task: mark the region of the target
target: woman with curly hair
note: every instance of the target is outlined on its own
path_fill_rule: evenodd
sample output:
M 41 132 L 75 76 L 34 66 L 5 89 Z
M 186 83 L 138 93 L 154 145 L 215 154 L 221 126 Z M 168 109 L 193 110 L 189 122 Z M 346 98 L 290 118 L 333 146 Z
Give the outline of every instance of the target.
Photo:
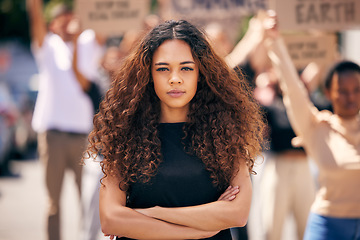
M 89 137 L 90 144 L 88 150 L 90 154 L 102 153 L 103 157 L 101 164 L 104 174 L 100 191 L 100 219 L 104 235 L 116 236 L 120 239 L 232 239 L 229 228 L 244 226 L 247 222 L 251 201 L 251 182 L 250 175 L 253 171 L 254 159 L 261 153 L 262 133 L 264 126 L 263 118 L 258 106 L 252 98 L 244 80 L 240 79 L 213 50 L 203 32 L 185 20 L 175 21 L 171 20 L 157 26 L 147 34 L 124 62 L 100 106 L 99 112 L 94 119 L 94 128 Z

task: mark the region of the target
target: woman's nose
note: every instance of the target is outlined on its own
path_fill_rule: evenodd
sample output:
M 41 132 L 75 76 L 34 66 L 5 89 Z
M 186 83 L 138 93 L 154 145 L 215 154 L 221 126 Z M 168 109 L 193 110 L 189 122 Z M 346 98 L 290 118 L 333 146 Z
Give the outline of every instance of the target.
M 169 81 L 170 85 L 177 84 L 182 84 L 183 81 L 182 80 L 178 74 L 174 73 L 171 75 L 171 77 Z

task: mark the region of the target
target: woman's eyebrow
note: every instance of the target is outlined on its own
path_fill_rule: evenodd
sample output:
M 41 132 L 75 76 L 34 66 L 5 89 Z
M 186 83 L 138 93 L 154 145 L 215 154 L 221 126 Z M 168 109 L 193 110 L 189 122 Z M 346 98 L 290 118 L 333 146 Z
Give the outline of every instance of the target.
M 195 64 L 195 62 L 193 61 L 183 61 L 185 62 L 181 62 L 180 65 L 189 64 Z M 169 63 L 163 62 L 159 62 L 157 63 L 153 64 L 155 65 L 169 65 Z
M 163 62 L 157 62 L 159 63 L 155 63 L 155 65 L 169 65 L 169 63 Z

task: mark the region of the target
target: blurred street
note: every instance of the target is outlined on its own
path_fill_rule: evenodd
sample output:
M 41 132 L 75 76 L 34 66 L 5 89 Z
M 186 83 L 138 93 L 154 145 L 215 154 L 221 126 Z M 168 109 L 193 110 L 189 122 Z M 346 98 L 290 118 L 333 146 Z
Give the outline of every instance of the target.
M 15 240 L 20 239 L 45 240 L 46 195 L 44 181 L 44 172 L 41 163 L 36 159 L 29 159 L 31 160 L 11 161 L 11 168 L 14 174 L 19 174 L 19 177 L 4 178 L 0 178 L 0 240 Z M 62 206 L 66 206 L 62 210 L 62 231 L 64 235 L 62 239 L 71 240 L 79 239 L 79 224 L 80 215 L 78 203 L 76 199 L 78 195 L 75 188 L 71 183 L 73 183 L 73 176 L 69 173 L 66 174 L 63 189 Z

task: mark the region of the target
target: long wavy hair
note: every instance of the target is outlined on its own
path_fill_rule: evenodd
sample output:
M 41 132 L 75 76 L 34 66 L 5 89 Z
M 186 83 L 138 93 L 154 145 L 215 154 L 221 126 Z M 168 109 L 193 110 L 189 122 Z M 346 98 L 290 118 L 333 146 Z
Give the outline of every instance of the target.
M 133 183 L 138 181 L 147 182 L 156 174 L 157 168 L 162 160 L 161 153 L 161 143 L 158 136 L 158 129 L 160 113 L 160 101 L 155 92 L 151 74 L 151 65 L 154 52 L 166 40 L 177 39 L 186 42 L 190 47 L 194 58 L 199 68 L 199 79 L 197 91 L 190 103 L 188 118 L 183 129 L 189 142 L 188 151 L 201 159 L 210 173 L 214 185 L 221 189 L 227 187 L 237 172 L 241 160 L 247 165 L 249 172 L 253 172 L 254 160 L 261 153 L 263 140 L 264 118 L 259 107 L 254 100 L 245 80 L 239 77 L 214 51 L 207 40 L 206 35 L 199 29 L 185 20 L 175 21 L 171 20 L 157 26 L 146 35 L 123 63 L 114 79 L 101 104 L 99 112 L 94 116 L 94 127 L 89 136 L 89 144 L 87 152 L 92 155 L 100 153 L 104 156 L 101 165 L 105 178 L 109 175 L 116 176 L 119 180 L 119 188 L 125 190 Z

